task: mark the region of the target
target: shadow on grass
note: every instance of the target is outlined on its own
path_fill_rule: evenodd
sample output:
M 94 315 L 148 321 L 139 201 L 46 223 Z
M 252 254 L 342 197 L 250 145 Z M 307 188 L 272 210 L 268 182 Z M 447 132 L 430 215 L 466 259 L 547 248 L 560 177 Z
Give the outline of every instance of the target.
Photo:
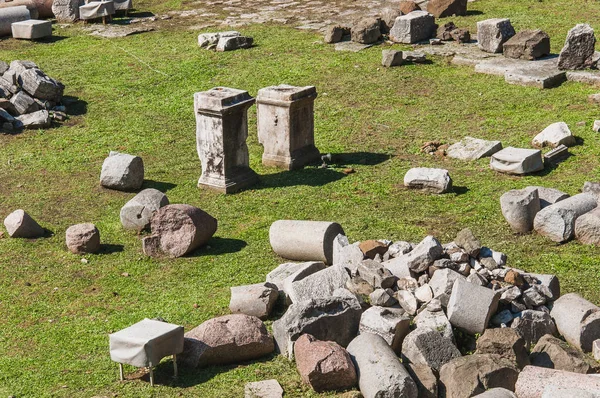
M 110 254 L 114 253 L 123 252 L 124 248 L 124 245 L 118 244 L 101 244 L 100 247 L 100 251 L 99 249 L 98 254 Z
M 478 10 L 467 10 L 466 16 L 483 15 L 484 13 L 482 11 Z
M 328 168 L 306 168 L 301 170 L 283 171 L 275 174 L 261 175 L 259 184 L 248 189 L 261 189 L 277 187 L 286 187 L 306 185 L 315 187 L 324 185 L 341 179 L 345 177 L 345 174 Z
M 76 97 L 66 95 L 62 98 L 61 102 L 65 105 L 67 114 L 73 116 L 78 116 L 83 115 L 87 113 L 87 102 Z
M 390 159 L 393 156 L 389 154 L 376 153 L 364 152 L 356 152 L 352 153 L 337 153 L 324 155 L 326 163 L 330 164 L 341 165 L 376 165 Z
M 248 245 L 245 241 L 237 239 L 226 238 L 212 237 L 206 246 L 200 247 L 184 257 L 197 257 L 217 255 L 239 252 Z
M 466 194 L 469 190 L 470 189 L 465 186 L 453 186 L 453 188 L 452 192 L 454 192 L 457 196 L 460 195 Z
M 34 42 L 44 44 L 49 44 L 61 41 L 68 38 L 65 36 L 60 36 L 54 35 L 52 36 L 35 40 Z
M 141 190 L 149 188 L 152 188 L 160 191 L 164 193 L 176 187 L 177 187 L 177 185 L 172 183 L 145 179 L 142 186 Z

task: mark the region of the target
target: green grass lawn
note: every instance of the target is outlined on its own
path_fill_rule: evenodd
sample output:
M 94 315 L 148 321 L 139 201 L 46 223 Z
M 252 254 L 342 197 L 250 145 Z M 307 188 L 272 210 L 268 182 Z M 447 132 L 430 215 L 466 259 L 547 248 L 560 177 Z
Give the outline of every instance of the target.
M 192 328 L 209 318 L 228 313 L 229 286 L 261 282 L 267 273 L 284 261 L 269 250 L 268 229 L 279 218 L 339 221 L 352 241 L 373 238 L 419 241 L 429 233 L 448 243 L 461 228 L 470 227 L 485 245 L 508 254 L 508 266 L 559 275 L 564 292 L 575 291 L 600 304 L 600 249 L 571 242 L 560 246 L 537 235 L 515 236 L 501 215 L 498 197 L 507 190 L 532 185 L 554 187 L 576 195 L 585 181 L 599 181 L 599 136 L 590 129 L 594 119 L 599 118 L 598 107 L 586 101 L 595 88 L 572 82 L 546 91 L 505 84 L 502 77 L 475 74 L 471 68 L 451 66 L 444 58 L 433 58 L 433 63 L 386 69 L 380 67 L 382 45 L 357 53 L 341 53 L 322 43 L 319 35 L 286 27 L 259 25 L 242 29 L 254 38 L 258 46 L 244 51 L 217 53 L 197 48 L 196 33 L 181 27 L 110 40 L 87 36 L 77 28 L 57 28 L 55 34 L 65 38 L 51 43 L 0 41 L 0 60 L 29 59 L 66 85 L 65 95 L 78 99 L 70 107 L 71 119 L 58 128 L 0 136 L 0 217 L 22 207 L 54 234 L 39 240 L 0 238 L 0 395 L 23 397 L 159 396 L 242 397 L 245 382 L 277 377 L 289 397 L 321 397 L 302 384 L 293 363 L 275 356 L 247 364 L 182 371 L 178 381 L 171 381 L 172 365 L 168 360 L 155 371 L 159 385 L 151 389 L 146 381 L 117 382 L 117 365 L 109 360 L 107 335 L 147 317 L 157 317 Z M 346 154 L 338 167 L 287 172 L 261 165 L 262 150 L 256 137 L 256 107 L 249 111 L 250 164 L 262 181 L 250 190 L 228 196 L 196 188 L 201 166 L 196 153 L 193 93 L 220 85 L 248 90 L 253 97 L 261 87 L 281 84 L 316 85 L 319 95 L 315 104 L 316 145 L 324 153 Z M 111 149 L 142 156 L 146 170 L 145 186 L 165 190 L 171 203 L 186 203 L 202 208 L 218 219 L 220 227 L 209 246 L 179 260 L 145 258 L 138 235 L 121 229 L 119 210 L 134 194 L 103 189 L 98 185 L 101 164 Z M 420 144 L 433 139 L 451 143 L 465 136 L 502 140 L 504 146 L 528 146 L 533 136 L 550 123 L 564 120 L 583 143 L 571 149 L 573 156 L 550 172 L 524 177 L 503 176 L 489 169 L 487 159 L 469 163 L 420 154 Z M 476 13 L 453 21 L 474 31 L 476 20 L 504 16 L 511 18 L 516 29 L 541 28 L 550 33 L 553 51 L 559 51 L 569 28 L 579 22 L 598 21 L 600 4 L 591 0 L 578 2 L 516 0 L 495 2 L 484 0 L 469 4 Z M 401 183 L 406 170 L 417 165 L 448 168 L 458 192 L 439 196 L 404 190 Z M 99 227 L 105 248 L 101 254 L 84 256 L 88 262 L 66 250 L 64 234 L 68 225 L 91 221 Z M 141 2 L 137 7 L 163 13 L 168 6 Z M 341 171 L 350 166 L 357 172 L 347 175 Z

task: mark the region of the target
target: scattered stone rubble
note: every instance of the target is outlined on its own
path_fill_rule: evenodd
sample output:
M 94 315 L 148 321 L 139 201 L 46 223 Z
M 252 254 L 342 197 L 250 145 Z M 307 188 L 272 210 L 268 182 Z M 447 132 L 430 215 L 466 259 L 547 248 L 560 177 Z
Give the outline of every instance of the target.
M 16 133 L 24 129 L 37 129 L 50 127 L 52 120 L 62 121 L 66 119 L 65 107 L 60 104 L 63 95 L 64 85 L 58 81 L 46 75 L 34 62 L 15 60 L 8 65 L 0 60 L 0 133 Z
M 282 264 L 270 273 L 264 283 L 232 288 L 230 308 L 239 314 L 215 318 L 186 333 L 184 353 L 178 357 L 181 363 L 193 367 L 236 362 L 267 355 L 274 350 L 295 361 L 302 380 L 318 392 L 349 389 L 358 386 L 363 397 L 376 397 L 385 394 L 406 397 L 534 397 L 551 396 L 549 390 L 567 386 L 585 392 L 600 388 L 599 377 L 586 375 L 598 371 L 598 365 L 584 354 L 600 347 L 600 308 L 574 293 L 561 296 L 558 279 L 553 275 L 532 274 L 508 266 L 506 255 L 486 247 L 467 229 L 460 231 L 453 242 L 442 244 L 430 235 L 419 243 L 368 240 L 351 244 L 343 234 L 307 233 L 307 227 L 339 225 L 334 223 L 292 224 L 286 221 L 287 229 L 278 228 L 287 245 L 296 247 L 291 257 L 303 252 L 302 258 L 313 262 Z M 269 336 L 259 318 L 268 319 L 277 298 L 292 298 L 284 315 L 273 323 L 273 337 Z M 315 249 L 319 245 L 333 249 L 332 264 L 327 268 L 321 261 L 323 252 Z M 267 382 L 275 395 L 282 396 L 277 383 Z M 375 291 L 386 295 L 388 299 L 380 301 Z M 558 195 L 542 193 L 549 201 Z M 476 346 L 468 341 L 479 335 Z M 562 382 L 546 383 L 551 377 Z M 559 332 L 567 342 L 558 339 Z
M 209 50 L 213 49 L 219 52 L 230 51 L 240 49 L 244 49 L 252 47 L 253 43 L 253 38 L 248 36 L 243 36 L 239 31 L 227 31 L 225 32 L 207 33 L 203 33 L 198 36 L 198 45 Z

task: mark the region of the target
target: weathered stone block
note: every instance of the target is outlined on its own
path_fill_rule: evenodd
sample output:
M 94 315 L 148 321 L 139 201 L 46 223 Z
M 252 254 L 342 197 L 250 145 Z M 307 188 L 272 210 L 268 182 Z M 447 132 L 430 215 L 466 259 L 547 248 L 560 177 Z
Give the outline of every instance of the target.
M 149 226 L 153 215 L 161 208 L 169 204 L 169 200 L 165 194 L 153 188 L 149 188 L 141 191 L 124 205 L 120 211 L 120 221 L 124 228 L 134 230 L 141 231 Z
M 501 209 L 503 215 L 513 230 L 519 233 L 525 233 L 533 230 L 533 226 L 535 217 L 541 208 L 537 189 L 532 189 L 526 188 L 519 190 L 511 190 L 503 194 L 500 198 Z
M 565 339 L 568 343 L 584 352 L 588 352 L 592 351 L 592 344 L 600 335 L 600 308 L 592 303 L 584 299 L 580 296 L 574 293 L 569 293 L 558 298 L 555 302 L 550 314 L 555 320 L 558 331 Z
M 582 193 L 563 200 L 545 208 L 538 212 L 534 220 L 534 229 L 542 235 L 547 237 L 556 242 L 562 242 L 570 240 L 574 237 L 575 223 L 578 217 L 588 212 L 597 207 L 597 203 L 595 197 L 587 193 Z
M 144 176 L 144 167 L 142 159 L 137 156 L 111 151 L 108 156 L 103 162 L 100 179 L 100 185 L 112 189 L 126 191 L 136 190 L 142 187 Z
M 462 279 L 457 279 L 454 284 L 448 305 L 448 319 L 452 325 L 471 334 L 483 333 L 486 328 L 491 317 L 497 310 L 499 298 L 499 294 L 485 287 L 477 286 Z
M 503 55 L 509 58 L 534 60 L 550 54 L 550 38 L 546 33 L 539 29 L 537 30 L 525 30 L 517 33 L 503 44 Z
M 494 170 L 504 173 L 520 175 L 532 173 L 543 170 L 544 167 L 540 150 L 508 147 L 497 152 L 491 156 L 490 167 Z
M 414 11 L 408 14 L 398 17 L 395 22 L 390 32 L 390 39 L 395 42 L 409 44 L 418 42 L 429 39 L 435 32 L 435 28 L 434 17 L 426 11 Z
M 576 144 L 575 138 L 572 134 L 569 128 L 565 122 L 557 122 L 550 125 L 543 130 L 539 134 L 535 136 L 531 144 L 536 147 L 543 147 L 548 146 L 555 148 L 562 144 L 566 146 L 572 146 Z
M 461 141 L 450 146 L 446 151 L 448 157 L 463 160 L 476 160 L 484 157 L 488 157 L 501 150 L 502 149 L 502 145 L 500 141 L 488 141 L 467 136 Z
M 11 24 L 12 34 L 13 38 L 18 39 L 34 40 L 47 37 L 52 36 L 52 25 L 51 21 L 30 19 L 30 20 L 15 22 Z
M 558 64 L 558 68 L 563 70 L 584 69 L 588 68 L 592 66 L 596 39 L 595 40 L 594 31 L 589 24 L 578 24 L 568 32 L 565 44 L 559 55 Z
M 503 44 L 516 34 L 508 18 L 495 18 L 477 22 L 477 35 L 478 47 L 483 51 L 491 53 L 498 53 L 502 52 Z
M 428 192 L 439 194 L 450 192 L 452 189 L 452 180 L 447 170 L 443 169 L 429 168 L 412 168 L 404 175 L 404 186 L 413 189 L 419 189 Z

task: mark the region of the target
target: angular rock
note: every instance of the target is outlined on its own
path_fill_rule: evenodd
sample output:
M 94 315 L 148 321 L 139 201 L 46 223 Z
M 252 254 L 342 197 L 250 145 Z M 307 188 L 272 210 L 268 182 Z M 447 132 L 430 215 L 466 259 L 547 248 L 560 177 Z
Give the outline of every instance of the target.
M 152 235 L 143 239 L 143 250 L 146 255 L 154 257 L 164 255 L 171 257 L 180 257 L 191 252 L 207 243 L 217 230 L 217 220 L 209 214 L 198 208 L 184 204 L 170 204 L 159 209 L 154 215 L 151 220 L 151 225 Z
M 459 16 L 463 16 L 467 14 L 467 0 L 430 0 L 427 4 L 427 11 L 431 14 L 436 18 L 450 17 L 454 15 Z
M 409 316 L 405 315 L 403 310 L 395 308 L 385 308 L 377 306 L 373 306 L 363 312 L 360 321 L 359 330 L 359 334 L 371 333 L 376 334 L 382 337 L 398 356 L 401 352 L 402 344 L 407 334 L 409 333 L 411 320 Z
M 537 29 L 538 30 L 525 30 L 517 33 L 503 44 L 503 55 L 508 58 L 534 60 L 550 54 L 550 39 L 548 35 L 541 30 Z
M 125 229 L 128 229 L 140 231 L 147 228 L 150 224 L 152 216 L 161 208 L 169 204 L 169 200 L 165 194 L 153 188 L 149 188 L 141 191 L 124 205 L 120 211 L 120 219 L 121 223 Z
M 387 67 L 400 66 L 404 64 L 403 53 L 402 51 L 394 50 L 382 50 L 382 66 Z
M 40 110 L 39 104 L 33 98 L 23 91 L 18 92 L 18 93 L 11 97 L 10 102 L 18 115 L 22 115 Z
M 246 49 L 252 47 L 253 43 L 253 38 L 246 36 L 235 36 L 231 37 L 220 37 L 216 47 L 216 51 L 220 52 L 231 51 L 239 49 Z
M 52 11 L 58 23 L 73 23 L 79 19 L 79 12 L 80 0 L 52 0 Z
M 522 311 L 520 317 L 515 318 L 510 327 L 514 329 L 524 338 L 526 347 L 536 344 L 541 337 L 547 334 L 553 335 L 557 334 L 556 326 L 550 315 L 544 312 L 526 309 L 526 310 Z
M 231 287 L 231 295 L 229 308 L 232 313 L 241 313 L 247 315 L 254 316 L 262 320 L 267 319 L 271 312 L 275 304 L 278 297 L 278 291 L 274 286 L 267 283 L 256 284 Z
M 558 63 L 558 68 L 564 70 L 568 70 L 585 69 L 591 67 L 593 62 L 594 50 L 596 40 L 594 35 L 594 31 L 589 24 L 578 24 L 569 31 L 564 46 L 559 54 Z
M 71 225 L 66 231 L 66 243 L 67 247 L 71 252 L 76 254 L 95 253 L 100 250 L 100 235 L 99 231 L 94 224 L 88 223 Z
M 313 299 L 330 297 L 336 289 L 344 288 L 350 277 L 345 268 L 336 265 L 324 269 L 311 274 L 299 280 L 293 282 L 290 287 L 284 286 L 285 291 L 292 303 Z
M 428 365 L 406 364 L 406 368 L 409 374 L 416 384 L 418 389 L 418 398 L 438 398 L 438 383 L 436 375 L 432 369 Z
M 245 388 L 245 393 L 244 398 L 283 398 L 283 390 L 279 383 L 274 379 L 273 379 L 263 381 L 246 383 Z
M 39 69 L 35 68 L 29 68 L 20 73 L 18 78 L 18 82 L 25 91 L 36 99 L 53 101 L 58 103 L 62 98 L 64 89 L 64 85 L 58 81 L 49 77 Z
M 357 374 L 353 363 L 349 355 L 344 348 L 334 342 L 328 341 L 320 341 L 310 334 L 304 334 L 294 343 L 294 355 L 298 371 L 303 381 L 308 384 L 317 392 L 337 390 L 342 390 L 354 387 L 357 383 Z
M 40 129 L 47 128 L 51 126 L 51 119 L 48 110 L 40 110 L 35 112 L 22 115 L 16 117 L 17 123 L 17 128 L 34 129 Z
M 515 363 L 520 370 L 530 364 L 528 350 L 525 345 L 525 341 L 522 337 L 516 330 L 509 328 L 498 328 L 494 329 L 486 329 L 482 336 L 477 341 L 477 354 L 496 354 Z
M 527 366 L 521 372 L 515 385 L 514 391 L 519 398 L 549 398 L 556 397 L 556 395 L 545 395 L 545 390 L 554 387 L 575 387 L 580 390 L 576 395 L 566 395 L 569 397 L 588 398 L 581 394 L 581 392 L 596 393 L 600 390 L 600 377 L 593 375 L 587 375 L 533 366 Z
M 438 270 L 434 273 L 432 278 L 429 283 L 434 293 L 434 298 L 439 299 L 443 306 L 446 307 L 450 298 L 455 282 L 459 279 L 466 281 L 465 277 L 457 272 L 447 268 Z
M 490 321 L 494 326 L 505 327 L 514 319 L 513 313 L 509 310 L 507 309 L 497 313 L 492 317 Z
M 452 326 L 448 320 L 448 319 L 443 311 L 430 311 L 429 309 L 425 309 L 418 314 L 414 319 L 414 323 L 416 324 L 417 328 L 429 328 L 435 330 L 445 338 L 453 342 L 455 341 Z
M 506 220 L 514 231 L 520 233 L 525 233 L 533 230 L 533 225 L 535 217 L 541 208 L 540 201 L 537 189 L 530 189 L 526 188 L 518 190 L 511 190 L 505 193 L 500 197 L 500 201 L 502 213 Z
M 596 208 L 582 215 L 575 220 L 575 238 L 582 243 L 587 244 L 600 245 L 600 208 Z
M 387 250 L 388 245 L 380 241 L 374 240 L 366 240 L 359 243 L 359 247 L 366 257 L 370 259 L 374 259 L 378 255 L 383 256 Z
M 547 207 L 538 212 L 534 220 L 534 229 L 542 235 L 547 237 L 556 242 L 562 242 L 570 240 L 574 237 L 575 222 L 578 217 L 588 212 L 597 207 L 596 199 L 592 195 L 585 193 L 581 193 Z
M 107 188 L 126 191 L 140 189 L 144 179 L 144 167 L 142 159 L 139 157 L 117 152 L 111 151 L 109 155 L 103 162 L 100 180 L 100 184 Z
M 336 43 L 341 41 L 344 33 L 344 28 L 338 25 L 332 25 L 327 27 L 324 36 L 324 42 L 329 44 Z
M 483 51 L 491 53 L 498 53 L 502 52 L 503 44 L 516 34 L 508 18 L 495 18 L 477 22 L 477 35 L 478 47 Z
M 447 156 L 452 158 L 469 161 L 491 156 L 502 149 L 502 145 L 500 141 L 488 141 L 467 136 L 461 141 L 450 146 L 446 151 Z
M 352 27 L 351 32 L 351 37 L 352 41 L 359 43 L 366 44 L 372 44 L 378 41 L 381 36 L 380 25 L 380 21 L 376 18 L 364 18 Z
M 447 170 L 443 169 L 427 168 L 412 168 L 404 175 L 404 186 L 413 189 L 419 189 L 427 192 L 439 194 L 450 192 L 452 189 L 452 180 Z
M 357 370 L 360 390 L 364 398 L 392 397 L 417 398 L 418 392 L 416 385 L 392 349 L 380 335 L 365 333 L 356 337 L 348 346 L 347 350 L 351 357 Z
M 574 293 L 569 293 L 558 298 L 555 302 L 550 314 L 555 321 L 558 332 L 563 336 L 568 343 L 584 352 L 588 352 L 592 351 L 592 344 L 600 335 L 600 308 L 592 303 L 584 299 L 580 296 Z
M 409 44 L 418 42 L 429 39 L 435 32 L 435 28 L 434 17 L 426 11 L 414 11 L 406 15 L 404 15 L 397 18 L 389 34 L 391 40 L 398 43 L 404 43 Z
M 405 254 L 411 251 L 412 249 L 412 245 L 408 242 L 402 241 L 398 241 L 393 243 L 388 247 L 388 254 L 392 257 L 397 257 L 403 254 Z
M 497 355 L 491 354 L 474 354 L 454 359 L 443 366 L 440 371 L 440 388 L 442 396 L 449 398 L 460 398 L 473 396 L 484 392 L 489 389 L 499 387 L 513 391 L 519 374 L 517 367 L 510 361 Z
M 280 256 L 291 260 L 306 261 L 322 261 L 327 264 L 333 264 L 333 248 L 335 239 L 338 234 L 345 234 L 342 228 L 338 223 L 322 221 L 288 220 L 277 220 L 271 226 L 269 232 L 269 238 L 271 246 L 274 252 Z
M 369 301 L 371 305 L 385 307 L 390 307 L 396 305 L 398 302 L 394 295 L 395 295 L 393 290 L 388 288 L 389 289 L 376 289 L 371 293 L 369 295 Z
M 417 300 L 421 303 L 427 303 L 433 299 L 433 292 L 430 285 L 426 283 L 425 283 L 415 290 L 414 294 Z
M 560 163 L 569 158 L 570 154 L 567 146 L 562 144 L 544 154 L 544 164 L 552 166 Z
M 392 275 L 390 271 L 382 266 L 382 264 L 373 260 L 365 260 L 358 266 L 358 273 L 361 277 L 375 288 L 383 288 L 383 289 L 392 287 L 396 281 L 396 277 Z
M 381 13 L 380 30 L 382 34 L 388 34 L 395 21 L 395 19 L 403 14 L 399 9 L 392 6 L 393 7 L 388 7 L 384 9 Z
M 426 55 L 424 52 L 416 51 L 403 51 L 402 54 L 403 60 L 407 62 L 416 63 L 426 63 L 427 61 Z
M 437 38 L 443 41 L 448 41 L 453 40 L 453 38 L 451 34 L 451 32 L 457 29 L 456 25 L 452 22 L 449 22 L 445 24 L 438 27 L 436 33 L 436 38 Z
M 364 254 L 356 243 L 351 245 L 349 244 L 343 247 L 335 248 L 338 244 L 334 240 L 334 247 L 332 264 L 339 266 L 344 267 L 350 271 L 354 276 L 358 271 L 358 267 L 364 259 Z
M 544 167 L 540 150 L 508 147 L 497 152 L 491 156 L 490 167 L 494 170 L 504 173 L 520 175 L 532 173 L 542 170 Z
M 528 186 L 527 189 L 533 190 L 537 190 L 540 201 L 540 205 L 541 209 L 542 209 L 556 203 L 569 197 L 569 195 L 557 189 L 538 186 Z
M 287 296 L 288 296 L 290 290 L 293 283 L 302 279 L 307 276 L 326 268 L 325 264 L 319 261 L 318 262 L 286 263 L 281 264 L 276 268 L 267 274 L 266 278 L 266 282 L 274 284 L 280 292 Z
M 479 241 L 474 235 L 470 229 L 466 228 L 458 232 L 454 241 L 457 246 L 461 248 L 473 258 L 477 258 L 482 247 Z
M 550 335 L 545 335 L 537 343 L 531 353 L 531 365 L 565 371 L 586 374 L 597 372 L 598 364 L 590 359 L 579 351 L 571 347 L 563 341 Z
M 408 14 L 414 11 L 420 11 L 421 9 L 419 5 L 413 1 L 409 0 L 404 0 L 399 3 L 399 8 L 400 12 L 404 15 Z
M 461 353 L 451 340 L 441 336 L 439 332 L 430 328 L 417 328 L 411 332 L 406 336 L 402 345 L 402 355 L 403 361 L 407 361 L 414 364 L 422 365 L 426 365 L 437 371 L 445 364 L 449 362 L 453 359 L 461 357 Z
M 413 293 L 407 290 L 398 290 L 396 293 L 396 298 L 399 304 L 407 313 L 411 315 L 415 315 L 417 311 L 418 307 L 418 303 Z
M 236 31 L 224 31 L 226 32 L 208 33 L 203 33 L 198 36 L 198 45 L 201 47 L 207 47 L 216 46 L 218 43 L 220 38 L 238 37 L 241 36 L 241 33 Z
M 483 333 L 487 326 L 491 317 L 497 310 L 499 298 L 499 294 L 487 288 L 474 285 L 462 279 L 458 279 L 454 284 L 448 305 L 448 319 L 453 326 L 473 335 L 479 333 Z
M 258 318 L 242 314 L 232 314 L 210 319 L 185 334 L 184 351 L 176 358 L 187 366 L 192 368 L 233 363 L 254 359 L 270 354 L 274 349 L 273 339 L 268 333 L 263 323 Z
M 600 196 L 600 183 L 586 181 L 583 186 L 582 191 L 584 193 L 588 193 L 594 196 L 598 199 Z
M 273 332 L 279 352 L 283 355 L 291 358 L 293 354 L 293 343 L 303 334 L 309 333 L 320 340 L 334 341 L 344 347 L 348 345 L 358 331 L 362 309 L 356 298 L 342 297 L 331 297 L 329 298 L 295 302 L 289 307 L 283 317 L 273 323 Z
M 549 146 L 554 148 L 560 145 L 571 146 L 575 145 L 575 138 L 565 122 L 557 122 L 548 126 L 533 139 L 532 146 L 539 147 Z
M 600 361 L 600 339 L 596 339 L 598 340 L 594 340 L 593 345 L 593 356 L 596 361 Z
M 395 258 L 383 264 L 394 275 L 399 278 L 411 275 L 405 275 L 404 268 L 408 267 L 409 270 L 417 273 L 425 271 L 436 260 L 440 259 L 443 255 L 443 249 L 439 241 L 434 236 L 427 236 L 411 251 L 405 254 Z
M 17 238 L 35 238 L 42 237 L 45 233 L 44 229 L 27 213 L 23 209 L 18 209 L 7 216 L 4 220 L 5 227 L 10 237 Z
M 494 388 L 492 389 L 486 391 L 486 392 L 479 394 L 473 397 L 482 398 L 517 398 L 517 396 L 511 391 L 504 388 Z
M 544 274 L 522 273 L 523 277 L 527 278 L 527 282 L 531 285 L 535 285 L 541 288 L 546 296 L 549 300 L 555 300 L 560 297 L 560 284 L 558 278 L 554 275 L 548 274 Z
M 525 304 L 528 308 L 532 308 L 540 306 L 546 304 L 546 297 L 542 294 L 541 289 L 536 286 L 532 286 L 522 292 L 522 299 Z

